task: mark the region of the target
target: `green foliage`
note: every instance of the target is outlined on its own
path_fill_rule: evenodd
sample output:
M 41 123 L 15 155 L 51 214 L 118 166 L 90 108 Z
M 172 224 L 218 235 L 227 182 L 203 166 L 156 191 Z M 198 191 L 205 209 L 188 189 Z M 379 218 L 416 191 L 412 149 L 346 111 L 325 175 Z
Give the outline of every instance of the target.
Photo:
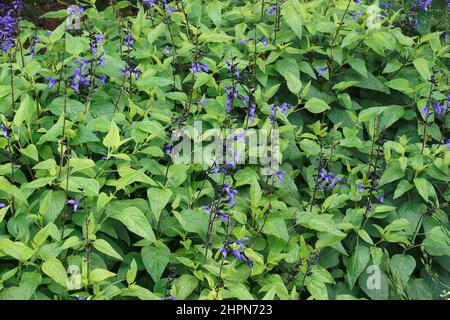
M 210 1 L 186 0 L 179 4 L 168 2 L 177 12 L 169 12 L 159 1 L 154 7 L 122 1 L 99 12 L 94 6 L 85 8 L 81 30 L 66 30 L 66 20 L 50 33 L 23 19 L 14 47 L 0 56 L 0 116 L 3 132 L 0 142 L 0 299 L 73 299 L 78 296 L 93 299 L 234 299 L 440 299 L 448 297 L 450 263 L 450 116 L 450 49 L 447 1 L 434 1 L 428 11 L 412 6 L 414 1 L 393 1 L 389 11 L 382 7 L 378 18 L 370 13 L 379 1 L 355 1 L 297 0 L 277 1 L 279 7 L 259 1 Z M 281 168 L 285 173 L 283 179 L 262 175 L 260 164 L 246 164 L 232 174 L 212 173 L 207 165 L 174 163 L 165 150 L 174 129 L 183 127 L 201 144 L 210 138 L 195 133 L 194 124 L 199 119 L 211 129 L 277 129 L 280 135 Z M 226 182 L 237 191 L 234 207 L 217 200 L 230 219 L 214 219 L 201 207 L 216 202 L 218 191 Z M 93 62 L 84 66 L 92 79 L 75 91 L 73 72 L 81 64 L 73 61 L 81 58 L 93 60 L 105 57 L 105 67 Z M 236 98 L 228 114 L 226 87 L 237 85 L 239 96 L 252 95 L 246 104 Z M 236 259 L 230 250 L 226 259 L 218 249 L 227 243 L 247 258 Z M 225 61 L 235 61 L 240 72 L 239 86 Z M 209 71 L 193 74 L 192 61 L 207 64 Z M 47 19 L 67 18 L 66 10 L 45 13 Z M 104 33 L 97 55 L 92 52 L 93 38 Z M 285 103 L 293 106 L 284 113 L 270 108 Z M 135 43 L 128 49 L 124 37 L 131 33 Z M 250 104 L 256 104 L 254 121 L 249 120 Z M 125 78 L 119 68 L 132 67 Z M 51 87 L 46 78 L 58 79 Z M 248 150 L 246 156 L 259 150 Z

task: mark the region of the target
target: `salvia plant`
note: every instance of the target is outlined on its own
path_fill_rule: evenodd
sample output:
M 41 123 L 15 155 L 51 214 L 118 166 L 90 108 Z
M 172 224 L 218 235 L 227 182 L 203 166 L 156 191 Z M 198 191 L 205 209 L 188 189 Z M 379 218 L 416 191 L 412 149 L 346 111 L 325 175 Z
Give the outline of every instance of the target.
M 70 2 L 38 17 L 33 2 L 15 0 L 0 3 L 0 299 L 61 299 L 84 300 L 134 299 L 155 300 L 214 299 L 448 299 L 450 246 L 450 84 L 450 0 L 227 0 L 164 0 L 110 1 L 98 8 L 95 0 Z M 199 155 L 198 147 L 207 147 L 217 137 L 212 153 Z M 255 145 L 255 139 L 264 133 L 265 143 Z M 265 157 L 271 161 L 251 161 Z

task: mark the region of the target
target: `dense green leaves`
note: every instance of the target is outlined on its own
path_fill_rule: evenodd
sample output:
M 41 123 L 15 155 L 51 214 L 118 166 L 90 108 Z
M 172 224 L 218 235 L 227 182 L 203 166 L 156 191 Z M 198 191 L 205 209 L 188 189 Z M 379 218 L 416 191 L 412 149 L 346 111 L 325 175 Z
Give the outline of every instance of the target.
M 21 22 L 9 48 L 0 52 L 0 299 L 146 299 L 150 300 L 173 299 L 449 299 L 450 203 L 449 61 L 448 14 L 445 0 L 433 0 L 426 9 L 414 0 L 388 2 L 390 6 L 375 1 L 213 1 L 191 0 L 147 3 L 140 0 L 115 2 L 101 10 L 90 4 L 85 6 L 79 30 L 68 28 L 69 13 L 64 9 Z M 19 18 L 26 20 L 25 8 Z M 12 10 L 13 19 L 20 16 Z

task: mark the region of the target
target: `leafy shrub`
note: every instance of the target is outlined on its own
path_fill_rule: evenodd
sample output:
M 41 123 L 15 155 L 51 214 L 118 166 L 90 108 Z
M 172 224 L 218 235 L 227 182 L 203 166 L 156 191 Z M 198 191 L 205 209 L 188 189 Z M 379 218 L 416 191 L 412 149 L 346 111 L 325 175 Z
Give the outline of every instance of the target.
M 135 5 L 122 0 L 99 12 L 93 0 L 86 6 L 46 13 L 42 18 L 63 20 L 55 30 L 43 30 L 21 17 L 22 6 L 18 0 L 1 7 L 1 44 L 0 107 L 2 128 L 0 166 L 0 299 L 134 299 L 440 299 L 448 296 L 450 243 L 448 214 L 450 198 L 449 79 L 448 1 L 329 1 L 325 0 L 247 1 L 142 1 Z M 228 162 L 176 163 L 173 156 L 177 143 L 170 136 L 181 128 L 202 145 L 210 138 L 195 131 L 195 120 L 210 129 L 235 129 L 233 140 L 244 145 L 251 128 L 279 133 L 280 169 L 262 174 L 262 164 Z M 244 159 L 263 150 L 246 150 Z M 73 15 L 80 14 L 79 26 Z

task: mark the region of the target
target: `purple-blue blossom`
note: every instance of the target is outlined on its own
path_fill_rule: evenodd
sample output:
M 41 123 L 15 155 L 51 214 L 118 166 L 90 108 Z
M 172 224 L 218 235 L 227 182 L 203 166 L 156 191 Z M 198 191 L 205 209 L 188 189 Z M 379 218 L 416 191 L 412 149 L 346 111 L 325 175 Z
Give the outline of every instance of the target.
M 320 77 L 322 77 L 325 72 L 328 69 L 320 66 L 317 66 L 316 68 L 317 72 L 317 76 Z
M 172 148 L 173 147 L 169 144 L 166 144 L 165 149 L 165 151 L 167 155 L 171 156 Z
M 272 6 L 266 9 L 266 11 L 270 16 L 274 16 L 276 12 L 276 5 L 272 5 Z
M 384 193 L 380 194 L 376 199 L 376 202 L 379 203 L 384 204 Z
M 418 0 L 418 3 L 419 7 L 420 7 L 425 10 L 429 10 L 428 9 L 432 2 L 432 0 Z
M 267 39 L 268 41 L 268 37 L 266 36 L 265 36 L 261 39 L 261 43 L 265 46 L 269 45 L 268 44 Z
M 1 124 L 1 127 L 0 125 L 2 132 L 2 134 L 5 139 L 9 139 L 10 137 L 8 132 L 8 128 L 5 125 Z
M 444 104 L 440 105 L 439 103 L 435 102 L 434 101 L 433 105 L 435 112 L 437 115 L 441 115 L 443 111 L 443 110 L 447 110 L 447 106 Z
M 240 72 L 237 67 L 237 66 L 234 62 L 234 60 L 233 59 L 231 63 L 227 60 L 226 59 L 226 64 L 229 71 L 233 73 L 236 77 L 238 79 L 240 79 Z
M 254 118 L 256 110 L 256 106 L 253 102 L 250 107 L 248 115 L 249 115 L 249 119 L 253 124 L 255 119 L 256 118 Z
M 342 179 L 339 177 L 334 177 L 334 176 L 331 172 L 327 172 L 322 167 L 319 172 L 319 178 L 317 183 L 322 192 L 323 191 L 327 189 L 332 191 L 335 187 L 336 183 L 340 182 Z
M 8 52 L 11 48 L 15 46 L 16 33 L 17 29 L 17 21 L 15 17 L 13 17 L 13 10 L 8 10 L 4 16 L 0 16 L 0 39 L 1 47 L 4 52 Z
M 45 80 L 49 82 L 48 87 L 48 89 L 50 89 L 54 87 L 54 85 L 60 81 L 60 79 L 54 79 L 50 77 L 46 77 Z
M 236 204 L 235 199 L 235 195 L 239 192 L 236 190 L 231 188 L 229 183 L 227 181 L 224 185 L 224 190 L 228 196 L 229 197 L 226 201 L 226 203 L 229 203 L 233 208 Z
M 284 179 L 284 177 L 286 173 L 284 170 L 278 170 L 276 173 L 277 177 L 279 182 L 282 183 Z
M 424 107 L 419 110 L 422 115 L 426 118 L 430 117 L 429 116 L 429 108 L 427 103 Z
M 127 47 L 131 47 L 134 43 L 134 39 L 132 34 L 131 32 L 129 33 L 125 36 L 124 43 Z
M 80 204 L 81 200 L 68 199 L 67 203 L 72 206 L 72 210 L 73 212 L 77 212 L 78 208 Z

